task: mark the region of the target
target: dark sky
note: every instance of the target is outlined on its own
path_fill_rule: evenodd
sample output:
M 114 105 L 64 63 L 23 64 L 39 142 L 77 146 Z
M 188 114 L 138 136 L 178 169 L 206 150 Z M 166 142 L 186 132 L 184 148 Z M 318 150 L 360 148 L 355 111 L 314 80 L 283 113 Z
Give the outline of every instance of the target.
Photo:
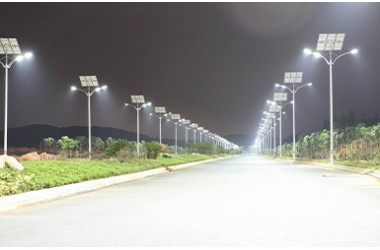
M 324 61 L 305 56 L 302 51 L 304 47 L 315 48 L 319 33 L 346 33 L 344 49 L 349 50 L 357 46 L 360 54 L 341 58 L 334 67 L 334 96 L 335 114 L 347 113 L 352 108 L 358 118 L 364 112 L 369 116 L 376 115 L 380 106 L 380 85 L 378 81 L 380 64 L 379 45 L 380 3 L 163 3 L 0 3 L 1 37 L 16 37 L 23 51 L 34 51 L 34 59 L 14 64 L 9 72 L 9 128 L 33 124 L 49 124 L 58 126 L 87 125 L 87 99 L 82 93 L 69 91 L 72 84 L 80 86 L 78 75 L 97 75 L 98 79 L 109 86 L 108 90 L 92 97 L 92 120 L 94 126 L 112 127 L 135 131 L 136 114 L 134 110 L 125 108 L 123 102 L 130 102 L 130 94 L 142 94 L 155 105 L 165 105 L 168 111 L 175 112 L 222 136 L 237 133 L 255 135 L 265 106 L 265 101 L 273 96 L 273 83 L 283 81 L 285 71 L 304 71 L 304 82 L 313 82 L 313 88 L 303 89 L 296 96 L 297 133 L 307 133 L 322 129 L 323 121 L 329 117 L 328 88 L 328 66 Z M 141 116 L 141 132 L 155 137 L 158 133 L 158 120 L 148 116 L 149 111 L 142 111 Z M 284 137 L 291 135 L 291 106 L 285 109 L 289 114 L 284 119 Z M 3 121 L 4 83 L 4 70 L 0 72 L 1 121 Z M 164 124 L 163 137 L 171 137 L 174 133 L 173 125 Z

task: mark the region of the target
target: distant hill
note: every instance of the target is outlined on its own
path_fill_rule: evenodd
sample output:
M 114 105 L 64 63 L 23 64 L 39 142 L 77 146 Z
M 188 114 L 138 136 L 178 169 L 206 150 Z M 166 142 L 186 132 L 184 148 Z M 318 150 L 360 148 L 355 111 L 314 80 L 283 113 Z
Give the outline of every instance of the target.
M 8 130 L 8 146 L 19 147 L 38 147 L 43 138 L 51 137 L 55 139 L 58 139 L 65 135 L 70 137 L 83 136 L 88 136 L 88 128 L 83 126 L 58 127 L 47 125 L 40 125 L 31 125 L 23 127 L 13 128 Z M 93 126 L 91 132 L 92 136 L 96 136 L 101 138 L 104 140 L 110 137 L 117 138 L 115 139 L 121 138 L 129 140 L 136 140 L 136 133 L 131 132 L 119 129 L 106 127 L 105 128 L 101 127 Z M 140 140 L 149 141 L 155 140 L 148 136 L 140 134 Z M 4 134 L 3 130 L 0 133 L 0 141 L 3 142 Z
M 25 127 L 12 128 L 8 130 L 8 147 L 33 147 L 38 148 L 43 138 L 51 137 L 55 139 L 58 139 L 65 135 L 73 138 L 77 136 L 88 136 L 88 128 L 85 126 L 81 126 L 59 127 L 48 125 L 34 124 L 36 125 L 23 126 Z M 131 141 L 136 141 L 136 133 L 115 128 L 92 126 L 92 136 L 96 136 L 105 140 L 109 137 L 117 139 L 125 139 Z M 249 147 L 252 143 L 254 137 L 242 134 L 236 134 L 223 137 L 240 146 Z M 152 138 L 146 135 L 140 134 L 140 141 L 158 141 L 158 138 Z M 163 143 L 170 145 L 174 145 L 174 139 L 163 139 Z M 3 142 L 4 130 L 0 131 L 0 145 Z M 184 146 L 185 142 L 182 140 L 178 140 L 178 146 Z

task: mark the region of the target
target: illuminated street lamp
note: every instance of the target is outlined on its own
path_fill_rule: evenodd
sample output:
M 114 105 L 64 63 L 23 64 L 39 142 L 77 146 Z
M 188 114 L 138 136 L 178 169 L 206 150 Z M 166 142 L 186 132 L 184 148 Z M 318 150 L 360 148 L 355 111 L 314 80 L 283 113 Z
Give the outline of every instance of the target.
M 185 128 L 185 144 L 188 144 L 188 130 L 191 129 L 187 126 L 185 125 L 189 125 L 191 122 L 191 120 L 183 119 L 181 123 L 182 124 L 186 126 L 184 126 Z
M 85 94 L 88 98 L 88 131 L 89 155 L 89 159 L 91 159 L 91 107 L 91 96 L 96 92 L 107 89 L 106 85 L 101 86 L 103 87 L 99 87 L 99 84 L 96 76 L 92 75 L 90 76 L 79 76 L 79 78 L 81 82 L 82 89 L 80 89 L 74 86 L 71 86 L 71 90 L 74 91 L 79 91 Z
M 177 140 L 178 136 L 177 129 L 178 131 L 177 126 L 180 122 L 182 122 L 183 119 L 180 119 L 180 114 L 171 114 L 171 119 L 167 119 L 167 121 L 168 121 L 172 120 L 175 125 L 175 154 L 177 154 Z
M 301 72 L 285 72 L 284 81 L 285 84 L 291 84 L 292 88 L 289 87 L 285 85 L 281 85 L 277 83 L 276 82 L 275 87 L 280 87 L 283 89 L 288 89 L 292 94 L 293 100 L 292 98 L 293 104 L 293 160 L 295 160 L 296 151 L 295 142 L 295 93 L 300 89 L 305 87 L 312 86 L 312 82 L 305 84 L 296 87 L 295 84 L 297 83 L 301 83 L 302 81 L 302 77 L 303 73 Z
M 279 113 L 279 135 L 280 133 L 279 137 L 280 151 L 279 149 L 280 155 L 281 158 L 282 156 L 282 114 L 286 114 L 282 110 L 285 106 L 289 104 L 293 104 L 293 101 L 291 101 L 281 105 L 276 102 L 280 101 L 286 101 L 287 99 L 287 95 L 285 99 L 284 96 L 282 99 L 276 98 L 276 94 L 288 94 L 286 93 L 274 93 L 275 98 L 273 99 L 278 101 L 273 101 L 267 100 L 267 103 L 272 105 L 278 108 L 279 110 L 277 111 L 275 111 Z
M 266 119 L 270 119 L 271 120 L 270 122 L 273 126 L 273 145 L 272 143 L 273 149 L 273 155 L 276 156 L 276 117 L 275 113 L 269 112 L 264 111 L 263 113 L 266 115 Z M 272 134 L 271 135 L 272 137 Z
M 359 49 L 353 49 L 347 52 L 343 53 L 339 55 L 334 52 L 337 51 L 341 51 L 345 37 L 345 33 L 340 33 L 336 34 L 332 33 L 333 34 L 319 34 L 318 42 L 317 44 L 316 53 L 309 49 L 304 49 L 304 53 L 309 55 L 313 54 L 316 58 L 323 58 L 329 67 L 329 83 L 330 115 L 330 164 L 333 165 L 334 159 L 334 155 L 333 157 L 334 152 L 333 131 L 333 78 L 332 74 L 333 66 L 338 59 L 346 55 L 351 54 L 357 54 Z M 326 52 L 326 54 L 322 56 L 321 52 Z M 335 56 L 335 58 L 332 57 Z
M 196 141 L 196 133 L 198 126 L 198 124 L 194 123 L 190 124 L 189 127 L 193 129 L 194 133 L 194 138 L 193 142 L 195 145 Z
M 205 140 L 205 142 L 208 142 L 208 136 L 210 132 L 208 131 L 210 130 L 205 129 L 203 132 Z
M 139 156 L 139 118 L 139 112 L 141 108 L 144 108 L 151 105 L 151 102 L 145 103 L 144 96 L 142 95 L 131 95 L 131 100 L 133 104 L 124 103 L 126 104 L 124 105 L 128 107 L 132 107 L 136 110 L 137 116 L 137 155 Z
M 27 59 L 31 58 L 34 55 L 30 52 L 24 53 L 23 55 L 19 46 L 16 38 L 0 38 L 0 55 L 6 55 L 0 59 L 1 64 L 5 70 L 5 95 L 4 118 L 4 155 L 7 155 L 7 146 L 8 114 L 8 69 L 17 61 L 19 62 L 26 58 Z
M 200 141 L 201 143 L 202 141 L 202 135 L 204 128 L 203 127 L 199 127 L 198 126 L 197 131 L 199 131 Z
M 155 115 L 154 113 L 150 113 L 150 116 L 156 116 L 159 120 L 159 141 L 161 145 L 162 143 L 162 118 L 167 116 L 165 107 L 155 107 Z

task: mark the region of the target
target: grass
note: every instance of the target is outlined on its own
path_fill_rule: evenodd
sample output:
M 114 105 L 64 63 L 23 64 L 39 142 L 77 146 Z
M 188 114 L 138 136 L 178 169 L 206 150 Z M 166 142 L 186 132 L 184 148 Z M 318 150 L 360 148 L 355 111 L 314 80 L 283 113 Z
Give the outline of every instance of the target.
M 363 168 L 369 168 L 380 169 L 380 163 L 372 162 L 366 162 L 348 161 L 334 161 L 334 164 L 347 166 Z M 327 160 L 326 163 L 328 162 Z
M 378 170 L 380 169 L 380 163 L 375 162 L 357 161 L 342 161 L 334 160 L 334 164 L 339 165 L 352 167 L 365 168 L 372 168 Z M 305 159 L 300 161 L 313 162 L 315 162 L 328 164 L 331 161 L 327 159 L 311 159 L 309 160 Z M 292 159 L 289 157 L 283 157 L 280 159 Z
M 23 172 L 10 169 L 0 169 L 0 196 L 15 194 L 23 192 L 42 189 L 80 182 L 88 180 L 96 179 L 120 175 L 169 166 L 190 162 L 199 161 L 214 158 L 217 156 L 203 155 L 191 155 L 186 154 L 182 155 L 174 155 L 169 158 L 160 157 L 156 160 L 140 159 L 133 159 L 123 162 L 114 159 L 106 160 L 61 160 L 28 161 L 22 162 L 25 169 Z

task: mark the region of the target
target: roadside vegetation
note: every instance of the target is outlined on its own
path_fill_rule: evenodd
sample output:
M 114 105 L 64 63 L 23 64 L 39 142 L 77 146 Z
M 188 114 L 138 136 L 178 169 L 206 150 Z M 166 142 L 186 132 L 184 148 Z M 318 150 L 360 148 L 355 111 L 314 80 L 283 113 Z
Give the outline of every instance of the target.
M 334 155 L 335 163 L 338 164 L 349 166 L 380 169 L 380 123 L 369 125 L 364 124 L 366 123 L 360 123 L 354 126 L 343 126 L 348 124 L 347 123 L 341 124 L 337 123 L 337 127 L 334 131 Z M 324 130 L 315 132 L 308 135 L 301 135 L 296 142 L 296 158 L 303 160 L 312 160 L 322 162 L 329 158 L 330 136 L 329 130 L 325 129 Z M 282 153 L 283 157 L 292 157 L 292 142 L 282 144 Z M 277 152 L 279 152 L 279 147 L 277 147 Z
M 56 141 L 52 138 L 45 138 L 41 144 L 43 150 L 51 154 L 59 155 L 59 159 L 55 160 L 44 160 L 22 161 L 25 171 L 19 171 L 7 168 L 0 169 L 0 196 L 15 194 L 23 192 L 48 188 L 90 180 L 120 175 L 153 169 L 161 167 L 167 167 L 184 163 L 215 158 L 225 155 L 233 154 L 238 152 L 223 149 L 211 143 L 204 143 L 192 144 L 191 147 L 184 148 L 178 147 L 178 154 L 170 153 L 173 149 L 157 142 L 141 142 L 140 154 L 139 158 L 136 153 L 136 143 L 124 140 L 109 138 L 103 143 L 100 138 L 92 141 L 96 146 L 93 147 L 94 153 L 91 161 L 85 151 L 87 146 L 86 137 L 82 140 L 64 136 Z

